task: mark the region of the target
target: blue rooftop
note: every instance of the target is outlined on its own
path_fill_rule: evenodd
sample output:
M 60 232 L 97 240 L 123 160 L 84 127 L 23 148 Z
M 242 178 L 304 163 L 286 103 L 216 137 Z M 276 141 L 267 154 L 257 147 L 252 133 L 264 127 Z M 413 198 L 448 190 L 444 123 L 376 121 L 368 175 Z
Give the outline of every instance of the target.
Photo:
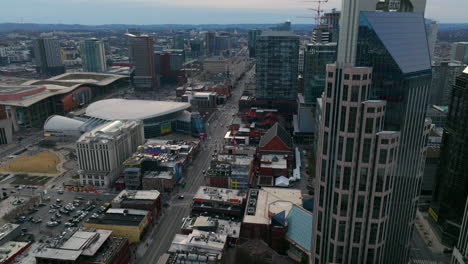
M 381 42 L 388 51 L 400 69 L 403 74 L 414 73 L 431 69 L 431 63 L 424 19 L 423 14 L 419 13 L 391 12 L 361 12 L 361 26 L 363 22 L 373 29 Z
M 312 251 L 312 228 L 313 230 L 312 222 L 312 218 L 313 218 L 312 214 L 304 209 L 297 206 L 293 206 L 289 212 L 287 217 L 288 225 L 288 231 L 286 235 L 287 237 L 308 251 Z

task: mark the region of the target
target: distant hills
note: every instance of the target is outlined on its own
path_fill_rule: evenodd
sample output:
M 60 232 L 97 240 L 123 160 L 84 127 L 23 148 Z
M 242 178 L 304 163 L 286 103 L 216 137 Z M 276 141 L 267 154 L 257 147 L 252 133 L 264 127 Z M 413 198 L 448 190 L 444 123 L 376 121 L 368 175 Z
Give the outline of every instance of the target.
M 144 31 L 154 31 L 167 29 L 178 30 L 182 30 L 198 28 L 207 29 L 243 29 L 243 30 L 255 28 L 268 28 L 276 26 L 278 24 L 202 24 L 198 25 L 184 24 L 172 24 L 150 25 L 115 24 L 101 25 L 91 25 L 69 24 L 45 24 L 23 23 L 0 23 L 0 32 L 5 33 L 19 31 L 33 32 L 54 31 L 90 31 L 113 30 L 125 30 L 129 28 L 137 28 Z M 310 30 L 315 26 L 312 24 L 293 24 L 292 26 L 293 30 Z
M 6 33 L 18 31 L 29 32 L 60 31 L 96 31 L 119 30 L 125 30 L 129 28 L 138 28 L 144 31 L 173 30 L 182 30 L 198 28 L 207 30 L 226 29 L 236 29 L 245 30 L 255 28 L 270 28 L 275 26 L 278 24 L 198 24 L 172 24 L 150 25 L 115 24 L 99 25 L 62 24 L 45 24 L 23 23 L 0 23 L 0 33 Z M 460 23 L 458 24 L 450 23 L 439 25 L 439 31 L 468 30 L 468 23 Z M 292 24 L 293 30 L 310 30 L 315 26 L 312 24 Z

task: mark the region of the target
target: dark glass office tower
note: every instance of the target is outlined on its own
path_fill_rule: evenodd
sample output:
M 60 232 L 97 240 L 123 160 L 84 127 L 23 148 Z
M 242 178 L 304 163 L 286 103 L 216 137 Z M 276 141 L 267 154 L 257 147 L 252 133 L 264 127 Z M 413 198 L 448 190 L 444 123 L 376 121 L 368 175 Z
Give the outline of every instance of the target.
M 248 35 L 248 42 L 249 56 L 250 58 L 254 58 L 256 57 L 255 53 L 256 43 L 257 37 L 261 34 L 261 30 L 257 29 L 252 29 L 254 30 L 249 30 Z
M 303 87 L 304 85 L 303 94 L 305 103 L 310 103 L 315 104 L 317 98 L 320 98 L 325 86 L 326 65 L 334 63 L 336 60 L 337 43 L 328 43 L 324 44 L 320 43 L 311 43 L 306 46 L 304 57 L 304 62 Z
M 299 47 L 299 37 L 291 31 L 266 31 L 257 37 L 256 46 L 256 95 L 258 99 L 265 100 L 290 100 L 295 101 L 297 98 Z
M 449 111 L 443 137 L 441 159 L 437 173 L 437 177 L 434 192 L 434 203 L 431 207 L 436 217 L 433 217 L 436 221 L 440 229 L 444 243 L 451 246 L 456 244 L 459 235 L 465 206 L 465 202 L 468 195 L 468 179 L 467 175 L 468 167 L 468 67 L 464 72 L 457 78 L 453 86 L 449 104 Z
M 374 98 L 388 101 L 385 122 L 385 130 L 401 131 L 400 149 L 397 168 L 394 174 L 394 192 L 390 204 L 395 213 L 390 214 L 389 224 L 387 228 L 388 235 L 385 252 L 387 263 L 407 263 L 409 253 L 411 237 L 413 233 L 414 222 L 421 184 L 424 166 L 426 142 L 424 137 L 425 123 L 425 112 L 429 94 L 432 76 L 430 56 L 423 13 L 383 12 L 361 12 L 358 39 L 356 62 L 357 66 L 373 67 L 373 84 L 372 93 Z

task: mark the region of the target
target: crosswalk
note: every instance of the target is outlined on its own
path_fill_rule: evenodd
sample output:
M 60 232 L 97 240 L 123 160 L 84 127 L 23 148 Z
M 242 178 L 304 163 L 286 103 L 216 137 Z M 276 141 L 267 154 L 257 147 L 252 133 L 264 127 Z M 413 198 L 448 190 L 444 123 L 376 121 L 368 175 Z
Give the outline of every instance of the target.
M 441 264 L 442 262 L 431 260 L 416 259 L 412 259 L 409 264 Z

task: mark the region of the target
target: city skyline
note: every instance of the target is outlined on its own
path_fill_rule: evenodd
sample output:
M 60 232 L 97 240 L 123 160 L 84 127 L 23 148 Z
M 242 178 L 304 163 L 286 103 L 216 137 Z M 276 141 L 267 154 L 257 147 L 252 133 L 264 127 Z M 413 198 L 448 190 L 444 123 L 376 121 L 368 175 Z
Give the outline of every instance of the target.
M 42 0 L 39 6 L 36 1 L 26 0 L 21 2 L 11 1 L 4 3 L 2 9 L 5 11 L 0 23 L 12 22 L 21 23 L 47 23 L 92 25 L 109 24 L 222 24 L 249 23 L 274 23 L 288 19 L 297 24 L 306 24 L 314 22 L 312 18 L 299 18 L 306 16 L 314 16 L 313 11 L 307 9 L 315 6 L 315 4 L 301 1 L 293 2 L 278 0 L 257 0 L 253 2 L 245 0 L 233 1 L 224 1 L 204 0 L 195 2 L 190 0 L 160 1 L 138 0 L 134 1 L 126 0 L 119 0 L 115 1 L 103 0 L 94 1 L 76 0 L 66 2 L 55 0 Z M 464 12 L 468 7 L 468 2 L 464 0 L 451 0 L 449 5 L 446 1 L 428 0 L 425 17 L 434 19 L 442 23 L 468 23 Z M 340 0 L 331 0 L 323 5 L 323 9 L 341 8 Z M 25 6 L 35 6 L 26 10 Z M 72 13 L 66 11 L 73 9 Z

